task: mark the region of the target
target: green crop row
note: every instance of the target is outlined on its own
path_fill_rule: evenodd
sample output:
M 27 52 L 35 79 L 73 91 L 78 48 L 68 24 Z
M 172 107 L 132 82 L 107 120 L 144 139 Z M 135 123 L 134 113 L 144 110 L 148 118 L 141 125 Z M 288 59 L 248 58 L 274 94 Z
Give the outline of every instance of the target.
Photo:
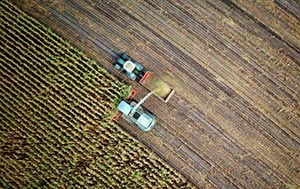
M 72 93 L 68 96 L 71 97 L 73 93 Z M 33 79 L 34 79 L 34 78 L 33 77 Z
M 62 73 L 65 73 L 63 72 L 65 71 L 58 70 L 59 71 Z M 85 83 L 88 85 L 90 83 Z M 69 76 L 72 77 L 72 76 L 73 75 Z M 90 86 L 85 86 L 88 87 Z M 17 45 L 19 45 L 18 43 Z M 72 87 L 74 87 L 73 85 Z M 39 51 L 38 50 L 38 52 L 39 52 Z M 44 56 L 44 58 L 45 58 L 45 57 Z M 43 60 L 43 59 L 42 58 L 42 60 Z M 46 63 L 46 65 L 47 65 L 47 64 Z M 66 71 L 66 73 L 67 73 L 67 72 Z M 64 75 L 65 74 L 63 74 L 63 75 Z M 76 74 L 75 75 L 76 77 Z M 77 76 L 78 76 L 78 75 L 77 74 Z
M 31 34 L 32 33 L 28 33 L 24 36 L 30 36 Z M 48 52 L 48 50 L 52 50 L 52 48 L 49 49 L 49 47 L 46 52 Z M 53 53 L 52 51 L 51 53 Z M 33 37 L 34 37 L 34 36 L 33 35 Z M 80 69 L 79 68 L 79 70 L 80 70 Z

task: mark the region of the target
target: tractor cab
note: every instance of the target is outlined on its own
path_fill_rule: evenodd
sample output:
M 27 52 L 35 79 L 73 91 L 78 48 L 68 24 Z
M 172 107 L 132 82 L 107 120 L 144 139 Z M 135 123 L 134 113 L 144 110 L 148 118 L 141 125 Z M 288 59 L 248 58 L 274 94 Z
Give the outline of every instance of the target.
M 117 61 L 114 66 L 117 69 L 126 74 L 127 77 L 138 82 L 142 79 L 146 72 L 146 71 L 142 65 L 136 61 L 135 61 L 125 54 L 121 54 L 117 60 Z
M 136 63 L 135 65 L 131 60 L 127 60 L 124 64 L 123 66 L 124 70 L 128 73 L 132 73 L 136 67 Z
M 141 106 L 140 106 L 134 101 L 128 102 L 124 101 L 120 101 L 122 102 L 118 105 L 118 110 L 122 113 L 122 117 L 126 119 L 128 121 L 134 123 L 143 131 L 148 131 L 154 126 L 156 122 L 156 118 L 151 113 L 146 110 Z

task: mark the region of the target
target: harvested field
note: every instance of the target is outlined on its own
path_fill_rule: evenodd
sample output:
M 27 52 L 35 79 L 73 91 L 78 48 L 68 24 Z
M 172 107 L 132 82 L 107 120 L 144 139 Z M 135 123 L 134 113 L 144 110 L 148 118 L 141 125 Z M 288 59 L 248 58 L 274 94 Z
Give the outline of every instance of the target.
M 113 69 L 114 52 L 126 52 L 156 74 L 162 77 L 177 91 L 167 105 L 153 97 L 144 105 L 158 117 L 158 124 L 152 132 L 142 133 L 137 128 L 122 121 L 122 127 L 153 150 L 200 188 L 295 188 L 300 185 L 300 39 L 300 9 L 299 1 L 276 0 L 272 1 L 212 0 L 196 1 L 192 0 L 142 1 L 130 0 L 90 1 L 86 0 L 74 1 L 65 0 L 49 1 L 41 1 L 35 0 L 26 2 L 18 0 L 14 0 L 22 9 L 53 29 L 77 47 L 96 60 L 111 73 L 124 80 L 126 79 Z M 148 92 L 141 86 L 126 80 L 130 84 L 134 85 L 139 91 L 138 99 Z
M 111 121 L 111 117 L 115 112 L 116 106 L 120 100 L 127 97 L 132 88 L 119 81 L 92 60 L 51 31 L 7 1 L 0 1 L 0 8 L 1 12 L 0 19 L 0 112 L 0 188 L 124 188 L 194 188 L 189 182 L 150 150 L 124 131 L 121 127 Z

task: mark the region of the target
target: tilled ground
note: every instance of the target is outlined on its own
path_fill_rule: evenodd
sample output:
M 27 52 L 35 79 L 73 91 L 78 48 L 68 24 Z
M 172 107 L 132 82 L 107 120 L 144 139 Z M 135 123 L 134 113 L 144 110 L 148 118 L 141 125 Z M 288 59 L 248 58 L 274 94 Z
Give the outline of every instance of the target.
M 158 75 L 163 77 L 177 91 L 167 105 L 153 97 L 144 105 L 158 117 L 158 124 L 152 132 L 142 133 L 137 128 L 122 121 L 124 128 L 142 141 L 199 187 L 218 188 L 282 188 L 300 185 L 300 88 L 299 84 L 300 78 L 300 7 L 299 2 L 282 0 L 249 2 L 236 0 L 214 1 L 210 0 L 200 1 L 185 0 L 155 1 L 85 1 L 31 1 L 27 2 L 14 0 L 21 8 L 41 21 L 99 62 L 103 62 L 102 66 L 121 79 L 126 79 L 115 71 L 112 64 L 115 60 L 113 56 L 115 52 L 126 52 Z M 138 99 L 148 92 L 142 87 L 126 80 L 139 90 Z

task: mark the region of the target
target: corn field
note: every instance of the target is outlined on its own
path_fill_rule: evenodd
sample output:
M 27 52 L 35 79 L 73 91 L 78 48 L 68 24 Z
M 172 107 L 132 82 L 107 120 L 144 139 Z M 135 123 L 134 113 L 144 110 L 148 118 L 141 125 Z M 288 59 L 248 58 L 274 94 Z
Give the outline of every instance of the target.
M 150 150 L 124 131 L 115 123 L 111 122 L 111 118 L 116 111 L 116 104 L 129 95 L 131 88 L 120 82 L 105 70 L 100 67 L 98 63 L 88 58 L 84 54 L 37 21 L 20 10 L 8 1 L 0 1 L 0 41 L 1 45 L 0 56 L 0 140 L 0 188 L 194 188 L 191 184 Z

